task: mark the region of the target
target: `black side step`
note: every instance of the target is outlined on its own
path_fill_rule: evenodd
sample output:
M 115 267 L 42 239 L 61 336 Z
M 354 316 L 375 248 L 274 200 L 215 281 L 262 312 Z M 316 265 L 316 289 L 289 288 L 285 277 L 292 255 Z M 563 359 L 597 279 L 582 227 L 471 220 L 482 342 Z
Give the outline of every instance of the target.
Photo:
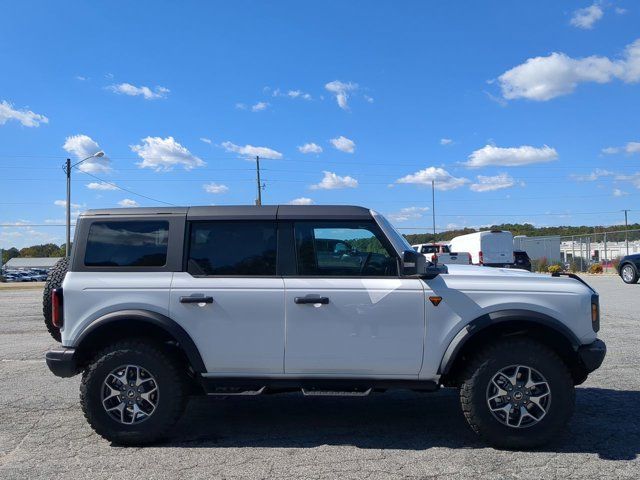
M 346 396 L 347 392 L 354 396 L 363 396 L 373 391 L 382 391 L 400 389 L 405 389 L 423 392 L 432 392 L 439 389 L 439 384 L 433 381 L 418 380 L 370 379 L 333 379 L 299 378 L 241 377 L 200 377 L 201 384 L 206 394 L 211 395 L 255 395 L 271 393 L 280 393 L 301 391 L 307 395 L 333 395 Z

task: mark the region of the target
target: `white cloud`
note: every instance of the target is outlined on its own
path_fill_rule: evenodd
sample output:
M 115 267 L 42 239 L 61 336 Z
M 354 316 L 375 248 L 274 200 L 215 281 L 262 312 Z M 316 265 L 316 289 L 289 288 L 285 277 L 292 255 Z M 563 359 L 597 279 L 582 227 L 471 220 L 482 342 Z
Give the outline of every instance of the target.
M 440 145 L 445 146 L 447 146 L 453 144 L 453 140 L 448 138 L 441 138 L 440 141 Z
M 606 147 L 601 150 L 603 154 L 616 154 L 622 152 L 629 154 L 640 153 L 640 142 L 628 142 L 625 146 L 619 147 Z
M 200 140 L 205 143 L 210 144 L 212 144 L 212 140 L 210 138 L 204 137 L 200 137 Z
M 66 200 L 55 200 L 54 203 L 54 205 L 62 207 L 66 207 L 67 203 Z M 72 202 L 70 205 L 72 209 L 77 210 L 81 208 L 83 206 L 79 204 L 76 204 Z
M 137 154 L 143 160 L 136 164 L 141 168 L 151 168 L 157 171 L 170 171 L 176 166 L 182 166 L 185 170 L 189 170 L 206 165 L 204 161 L 196 156 L 170 136 L 166 138 L 156 137 L 147 137 L 142 140 L 142 144 L 130 146 L 131 150 Z
M 627 13 L 628 11 L 627 9 L 619 7 L 615 7 L 614 11 L 615 11 L 616 14 L 623 15 Z
M 41 123 L 47 124 L 49 120 L 46 116 L 35 113 L 32 111 L 24 109 L 21 110 L 13 108 L 13 105 L 4 100 L 0 102 L 0 125 L 5 125 L 9 120 L 13 120 L 17 121 L 26 127 L 39 127 Z
M 402 222 L 422 218 L 425 212 L 429 211 L 429 207 L 417 207 L 413 206 L 413 207 L 402 208 L 399 212 L 388 214 L 387 217 L 393 221 L 398 222 Z
M 291 205 L 311 205 L 315 202 L 310 198 L 304 197 L 300 197 L 290 201 L 288 204 Z
M 103 191 L 120 190 L 116 186 L 110 183 L 102 182 L 93 182 L 86 184 L 86 187 L 91 190 L 99 190 Z
M 221 194 L 225 193 L 229 191 L 229 187 L 223 184 L 218 184 L 214 182 L 209 182 L 211 183 L 205 184 L 203 186 L 204 190 L 208 193 L 217 194 Z
M 129 207 L 138 207 L 139 205 L 137 201 L 130 199 L 126 198 L 118 202 L 118 206 L 119 205 L 122 207 L 128 208 Z
M 343 82 L 336 80 L 326 84 L 325 87 L 326 90 L 334 94 L 339 107 L 345 110 L 349 110 L 348 100 L 350 93 L 356 91 L 358 88 L 358 84 L 350 82 Z
M 537 163 L 542 163 L 556 160 L 558 157 L 557 151 L 553 148 L 545 146 L 538 148 L 526 145 L 518 147 L 510 147 L 506 148 L 487 145 L 486 146 L 473 152 L 468 156 L 469 160 L 464 164 L 468 167 L 473 168 L 483 167 L 492 165 L 499 166 L 519 166 Z
M 506 173 L 502 173 L 495 176 L 487 176 L 477 175 L 477 183 L 471 184 L 470 189 L 476 192 L 484 192 L 497 190 L 511 187 L 515 184 L 515 180 L 511 176 Z
M 76 80 L 81 81 L 85 81 L 88 79 L 85 76 L 77 75 L 75 77 Z
M 325 171 L 323 172 L 324 176 L 323 179 L 317 184 L 311 185 L 310 188 L 314 190 L 322 189 L 327 190 L 339 189 L 346 188 L 355 188 L 358 186 L 358 182 L 355 178 L 348 176 L 339 176 L 333 172 Z
M 235 108 L 241 110 L 245 110 L 247 109 L 247 105 L 244 103 L 243 103 L 240 102 L 235 104 Z
M 613 191 L 613 196 L 618 197 L 629 195 L 629 193 L 617 188 L 614 188 Z
M 100 146 L 90 137 L 86 135 L 80 134 L 67 137 L 63 146 L 64 150 L 74 155 L 79 161 L 96 154 L 101 151 Z M 102 157 L 96 157 L 90 158 L 82 163 L 78 166 L 79 170 L 89 173 L 108 172 L 111 170 L 109 158 L 106 155 Z
M 570 20 L 570 25 L 583 29 L 592 29 L 594 24 L 601 19 L 604 13 L 600 5 L 596 3 L 588 7 L 575 10 Z
M 375 99 L 368 95 L 364 95 L 363 98 L 369 103 L 374 103 Z
M 640 81 L 640 38 L 626 47 L 623 54 L 620 58 L 612 60 L 607 57 L 593 55 L 585 58 L 573 58 L 563 53 L 554 52 L 545 57 L 529 58 L 526 62 L 511 69 L 500 76 L 499 81 L 503 97 L 507 99 L 525 98 L 537 101 L 546 101 L 556 97 L 572 93 L 579 83 L 593 82 L 602 84 L 610 82 L 616 78 L 628 83 L 635 83 Z
M 243 156 L 250 157 L 260 156 L 261 158 L 272 159 L 282 159 L 282 154 L 277 151 L 267 147 L 257 147 L 250 145 L 240 146 L 232 143 L 232 142 L 227 141 L 222 143 L 223 148 L 227 151 L 237 153 Z
M 274 97 L 287 97 L 293 99 L 297 99 L 312 100 L 312 96 L 308 93 L 306 93 L 298 89 L 294 90 L 288 90 L 285 94 L 279 89 L 277 88 L 273 90 L 272 95 Z
M 298 146 L 298 150 L 302 153 L 305 154 L 313 153 L 318 154 L 322 152 L 323 151 L 322 147 L 312 142 L 311 143 L 307 143 L 301 146 Z
M 339 137 L 331 139 L 330 142 L 335 148 L 343 152 L 348 153 L 354 153 L 356 145 L 354 141 L 343 136 L 339 136 Z
M 623 181 L 627 181 L 631 182 L 632 185 L 637 188 L 640 189 L 640 172 L 635 173 L 627 175 L 617 175 L 615 176 L 615 180 Z
M 585 175 L 580 175 L 572 174 L 571 177 L 578 181 L 595 181 L 602 177 L 611 176 L 615 175 L 615 173 L 604 169 L 597 168 L 589 174 Z
M 407 175 L 397 180 L 396 183 L 401 184 L 406 184 L 431 185 L 432 181 L 435 181 L 435 188 L 442 191 L 451 190 L 461 187 L 469 182 L 469 179 L 455 177 L 442 168 L 432 166 L 417 172 L 413 174 Z
M 152 100 L 166 98 L 170 90 L 164 87 L 156 86 L 153 90 L 146 86 L 142 86 L 138 87 L 128 83 L 117 84 L 108 86 L 107 89 L 115 93 L 131 96 L 142 96 L 148 100 Z
M 269 103 L 261 101 L 251 106 L 253 107 L 251 107 L 252 112 L 256 112 L 265 110 L 269 107 Z

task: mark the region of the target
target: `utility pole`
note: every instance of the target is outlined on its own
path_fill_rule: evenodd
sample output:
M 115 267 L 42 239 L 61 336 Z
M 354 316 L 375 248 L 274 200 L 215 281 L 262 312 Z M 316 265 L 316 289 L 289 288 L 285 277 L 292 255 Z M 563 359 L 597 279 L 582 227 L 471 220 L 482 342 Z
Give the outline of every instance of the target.
M 260 169 L 259 156 L 256 156 L 256 171 L 257 175 L 256 180 L 257 178 L 257 194 L 256 205 L 261 207 L 262 203 L 261 192 L 264 186 L 261 184 Z
M 67 191 L 66 200 L 66 240 L 65 257 L 69 258 L 71 247 L 71 235 L 70 231 L 71 215 L 70 208 L 71 210 L 71 160 L 67 157 L 64 169 L 66 176 L 66 193 Z
M 435 180 L 432 179 L 432 211 L 433 229 L 434 243 L 436 239 L 436 230 L 435 209 Z
M 628 234 L 628 219 L 627 215 L 630 210 L 626 209 L 623 210 L 625 217 L 625 235 L 626 251 L 626 255 L 629 255 L 629 251 Z

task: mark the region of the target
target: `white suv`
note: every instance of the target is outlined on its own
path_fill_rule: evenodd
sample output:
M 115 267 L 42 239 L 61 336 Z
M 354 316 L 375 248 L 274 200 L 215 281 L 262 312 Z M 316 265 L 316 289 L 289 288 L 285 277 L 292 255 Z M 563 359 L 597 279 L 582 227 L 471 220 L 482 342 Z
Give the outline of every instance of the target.
M 446 386 L 459 388 L 463 412 L 472 428 L 493 446 L 525 449 L 545 442 L 563 427 L 574 409 L 574 388 L 602 363 L 607 349 L 597 337 L 600 314 L 597 294 L 578 277 L 554 277 L 519 271 L 458 265 L 432 266 L 380 215 L 366 208 L 346 206 L 214 206 L 210 207 L 93 210 L 78 219 L 72 259 L 61 287 L 52 290 L 52 325 L 61 332 L 62 348 L 46 352 L 47 364 L 53 373 L 64 378 L 82 372 L 81 405 L 90 424 L 103 437 L 121 444 L 145 444 L 165 437 L 182 413 L 189 394 L 238 395 L 300 391 L 305 395 L 364 395 L 396 388 L 427 392 Z

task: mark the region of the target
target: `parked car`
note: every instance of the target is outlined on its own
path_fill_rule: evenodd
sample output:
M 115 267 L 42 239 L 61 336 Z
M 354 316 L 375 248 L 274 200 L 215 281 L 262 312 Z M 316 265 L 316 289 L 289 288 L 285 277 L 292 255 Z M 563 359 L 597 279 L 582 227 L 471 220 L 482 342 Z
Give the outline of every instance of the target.
M 420 244 L 412 245 L 412 248 L 416 251 L 423 254 L 426 258 L 428 260 L 433 263 L 450 264 L 471 264 L 471 255 L 467 252 L 451 252 L 449 246 L 445 244 L 433 243 L 426 243 L 424 244 Z
M 532 271 L 532 265 L 529 256 L 526 251 L 514 250 L 514 261 L 513 268 L 523 269 L 528 271 Z
M 633 254 L 622 257 L 618 266 L 618 273 L 621 277 L 624 282 L 628 284 L 633 284 L 637 283 L 640 277 L 640 254 Z
M 510 267 L 514 262 L 514 258 L 513 235 L 508 231 L 491 230 L 472 233 L 456 237 L 451 240 L 450 245 L 451 250 L 469 252 L 471 255 L 473 264 L 495 267 Z
M 190 395 L 253 395 L 296 391 L 308 396 L 362 396 L 397 388 L 426 392 L 445 386 L 459 389 L 463 413 L 472 429 L 493 446 L 527 449 L 545 443 L 564 428 L 574 409 L 575 387 L 602 364 L 607 348 L 597 336 L 600 324 L 599 297 L 580 277 L 535 275 L 516 270 L 482 268 L 470 265 L 433 265 L 415 251 L 384 217 L 366 208 L 346 206 L 281 206 L 225 206 L 91 210 L 78 217 L 72 256 L 66 272 L 59 261 L 46 286 L 51 295 L 51 322 L 61 335 L 62 347 L 46 352 L 47 365 L 56 376 L 67 377 L 83 372 L 79 398 L 85 417 L 98 434 L 119 444 L 148 444 L 170 435 Z M 326 240 L 339 240 L 352 246 L 344 255 L 336 256 Z

